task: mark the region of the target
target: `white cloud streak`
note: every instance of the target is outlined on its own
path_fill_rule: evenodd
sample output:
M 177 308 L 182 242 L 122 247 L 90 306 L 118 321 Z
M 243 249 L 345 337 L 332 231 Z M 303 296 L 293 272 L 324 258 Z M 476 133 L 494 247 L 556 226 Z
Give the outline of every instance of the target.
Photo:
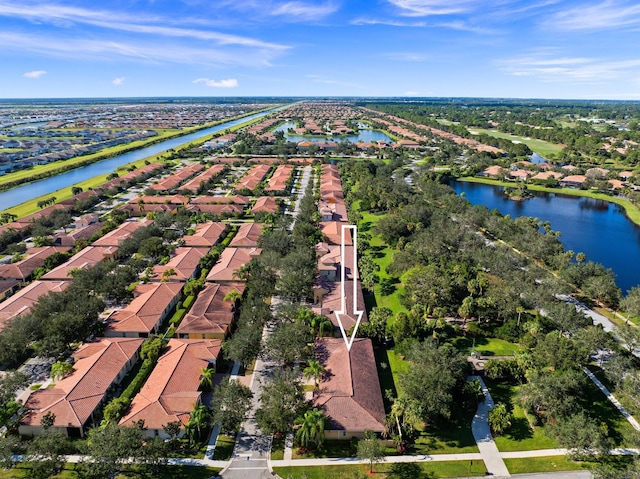
M 118 77 L 112 80 L 112 84 L 117 85 L 115 86 L 119 86 L 123 84 L 124 84 L 125 78 L 126 77 Z
M 538 77 L 545 82 L 565 82 L 599 84 L 613 80 L 640 74 L 640 59 L 632 59 L 615 61 L 598 58 L 574 57 L 551 57 L 547 55 L 534 55 L 507 60 L 500 63 L 501 68 L 506 72 L 514 76 L 525 76 Z
M 239 86 L 237 79 L 225 79 L 217 81 L 212 79 L 206 78 L 199 78 L 193 81 L 193 83 L 203 83 L 206 87 L 225 88 L 234 88 Z
M 466 13 L 474 9 L 476 5 L 476 0 L 387 0 L 393 5 L 400 9 L 400 14 L 404 16 L 420 16 L 443 15 Z
M 10 48 L 15 51 L 27 51 L 42 55 L 68 59 L 99 60 L 107 60 L 111 61 L 116 59 L 158 64 L 162 63 L 193 64 L 212 66 L 218 65 L 269 66 L 269 60 L 274 56 L 273 52 L 261 50 L 231 48 L 223 49 L 216 47 L 193 47 L 170 43 L 149 42 L 127 43 L 108 40 L 91 40 L 61 37 L 0 32 L 0 47 Z
M 604 30 L 622 28 L 631 28 L 640 26 L 640 6 L 637 2 L 631 3 L 612 0 L 606 0 L 606 1 L 588 6 L 583 5 L 558 12 L 549 22 L 552 28 L 568 31 L 589 31 Z
M 47 73 L 46 71 L 42 70 L 34 70 L 36 71 L 32 71 L 23 73 L 23 77 L 27 78 L 36 79 L 41 77 Z
M 135 16 L 121 12 L 95 9 L 88 9 L 59 5 L 1 2 L 0 7 L 0 16 L 23 19 L 36 24 L 41 23 L 48 23 L 72 32 L 70 27 L 76 24 L 88 25 L 114 31 L 120 31 L 158 37 L 179 38 L 185 38 L 214 43 L 223 46 L 236 46 L 263 50 L 267 57 L 286 51 L 289 47 L 284 45 L 243 36 L 202 29 L 185 28 L 169 26 L 173 19 L 150 15 L 141 15 Z
M 318 5 L 304 3 L 299 1 L 291 1 L 278 5 L 276 5 L 274 9 L 269 12 L 269 15 L 274 16 L 283 16 L 291 18 L 292 17 L 301 21 L 313 21 L 322 19 L 335 12 L 338 8 L 337 6 L 331 3 L 326 3 Z

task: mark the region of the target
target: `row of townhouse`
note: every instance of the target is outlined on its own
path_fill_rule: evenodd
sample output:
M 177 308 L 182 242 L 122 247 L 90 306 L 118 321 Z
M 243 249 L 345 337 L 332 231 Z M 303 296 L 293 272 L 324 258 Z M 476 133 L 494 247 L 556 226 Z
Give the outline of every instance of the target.
M 158 332 L 181 298 L 186 279 L 199 275 L 198 260 L 214 245 L 218 243 L 227 229 L 227 225 L 220 223 L 198 224 L 194 233 L 183 238 L 184 247 L 177 248 L 168 264 L 155 267 L 150 283 L 136 285 L 133 300 L 123 308 L 112 312 L 106 319 L 106 335 L 84 345 L 74 354 L 74 372 L 51 388 L 38 390 L 31 394 L 25 405 L 27 412 L 20 427 L 21 434 L 37 434 L 42 432 L 41 420 L 48 412 L 55 415 L 53 427 L 70 436 L 84 436 L 88 427 L 100 421 L 102 408 L 138 359 L 140 347 L 144 339 Z M 234 273 L 261 252 L 257 245 L 262 226 L 258 224 L 242 224 L 229 248 L 224 249 L 218 261 L 209 272 L 205 286 L 176 331 L 144 386 L 134 398 L 121 422 L 124 426 L 144 419 L 147 436 L 168 438 L 163 428 L 168 422 L 179 421 L 184 427 L 192 410 L 201 400 L 200 382 L 203 368 L 214 367 L 219 357 L 221 342 L 228 334 L 236 318 L 237 301 L 228 299 L 229 293 L 244 294 L 245 283 Z M 120 244 L 135 230 L 132 225 L 150 225 L 150 220 L 127 223 L 101 240 L 106 244 Z M 171 268 L 177 273 L 162 281 L 164 268 Z M 65 286 L 70 282 L 55 282 L 51 280 L 32 283 Z
M 363 295 L 354 261 L 355 252 L 349 230 L 345 230 L 345 255 L 341 253 L 342 225 L 349 225 L 338 168 L 334 165 L 323 165 L 320 186 L 320 202 L 318 206 L 322 217 L 321 229 L 327 241 L 316 244 L 318 277 L 314 289 L 314 313 L 326 316 L 334 326 L 334 337 L 319 338 L 314 345 L 315 356 L 327 371 L 317 390 L 312 395 L 313 405 L 324 411 L 330 422 L 325 434 L 328 439 L 350 439 L 354 437 L 363 437 L 366 430 L 382 433 L 385 423 L 385 412 L 372 344 L 369 338 L 355 338 L 349 350 L 341 336 L 339 321 L 335 313 L 342 308 L 341 274 L 343 262 L 345 271 L 345 292 L 348 313 L 340 315 L 340 321 L 345 330 L 350 330 L 356 323 L 357 318 L 351 312 L 351 305 L 355 303 L 359 311 L 365 311 L 361 320 L 368 322 Z M 354 302 L 354 281 L 356 283 Z

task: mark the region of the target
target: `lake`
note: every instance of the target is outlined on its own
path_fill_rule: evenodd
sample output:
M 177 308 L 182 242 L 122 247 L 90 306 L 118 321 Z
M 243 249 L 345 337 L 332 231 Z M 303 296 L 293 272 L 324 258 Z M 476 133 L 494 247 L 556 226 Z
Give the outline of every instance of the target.
M 640 228 L 628 219 L 620 206 L 601 200 L 550 193 L 535 193 L 534 197 L 525 201 L 510 201 L 504 194 L 501 186 L 455 181 L 451 185 L 458 194 L 465 193 L 465 197 L 470 203 L 484 205 L 490 209 L 498 209 L 503 215 L 536 217 L 543 221 L 549 221 L 553 230 L 563 233 L 560 238 L 566 250 L 586 253 L 587 259 L 600 263 L 613 270 L 617 274 L 616 282 L 625 295 L 630 288 L 640 284 Z
M 304 141 L 318 142 L 335 141 L 333 142 L 349 141 L 353 143 L 363 142 L 382 141 L 389 143 L 392 142 L 391 138 L 383 132 L 369 128 L 362 128 L 366 125 L 360 125 L 359 134 L 355 135 L 348 135 L 334 136 L 330 135 L 322 136 L 310 136 L 290 135 L 287 131 L 291 128 L 295 129 L 298 126 L 293 122 L 286 122 L 273 130 L 285 132 L 285 138 L 289 141 L 297 143 Z
M 288 107 L 288 105 L 227 122 L 189 134 L 161 142 L 98 162 L 38 181 L 22 185 L 0 193 L 0 211 L 20 204 L 33 198 L 54 192 L 62 188 L 74 185 L 90 178 L 112 172 L 118 167 L 188 143 L 256 118 L 262 117 L 274 111 Z

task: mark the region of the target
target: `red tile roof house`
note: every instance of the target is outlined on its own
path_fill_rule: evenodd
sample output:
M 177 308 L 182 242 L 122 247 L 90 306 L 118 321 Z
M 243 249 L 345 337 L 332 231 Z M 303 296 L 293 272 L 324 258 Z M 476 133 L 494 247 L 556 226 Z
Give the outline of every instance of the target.
M 248 205 L 250 201 L 249 197 L 241 195 L 234 195 L 230 196 L 198 196 L 191 199 L 191 204 L 234 204 L 244 206 Z
M 85 269 L 94 266 L 103 261 L 114 257 L 117 251 L 117 247 L 110 247 L 88 246 L 72 257 L 66 262 L 55 268 L 46 274 L 42 276 L 42 280 L 63 280 L 71 278 L 70 271 L 77 269 Z
M 207 250 L 202 248 L 180 247 L 175 249 L 170 260 L 164 265 L 157 265 L 153 267 L 153 272 L 151 277 L 153 281 L 185 282 L 198 276 L 200 272 L 199 262 L 201 258 L 207 254 Z M 171 269 L 174 273 L 167 276 L 164 276 L 165 272 L 171 273 Z
M 342 225 L 348 225 L 349 223 L 345 221 L 331 221 L 329 222 L 320 222 L 320 229 L 324 236 L 326 237 L 329 244 L 335 244 L 340 245 L 342 236 Z M 347 229 L 345 232 L 345 244 L 352 244 L 351 234 L 351 230 Z
M 70 251 L 71 247 L 65 246 L 43 246 L 45 247 L 32 248 L 26 251 L 26 257 L 20 261 L 10 264 L 0 265 L 0 278 L 7 279 L 18 279 L 24 281 L 31 279 L 33 272 L 44 264 L 45 259 L 54 254 L 60 252 L 66 252 Z
M 385 412 L 371 339 L 356 337 L 349 352 L 343 338 L 320 338 L 315 345 L 315 355 L 324 367 L 326 372 L 313 399 L 313 406 L 323 410 L 329 419 L 325 432 L 325 439 L 342 439 L 349 440 L 353 437 L 362 438 L 366 429 L 379 433 L 384 430 L 385 420 Z
M 30 311 L 30 310 L 40 297 L 55 292 L 61 292 L 68 287 L 71 283 L 70 281 L 35 281 L 30 284 L 5 300 L 0 303 L 0 331 L 4 328 L 7 322 Z
M 281 208 L 277 201 L 274 197 L 266 196 L 268 197 L 259 197 L 254 205 L 251 210 L 252 214 L 259 213 L 272 213 L 276 214 L 280 213 Z
M 235 318 L 236 308 L 235 302 L 223 299 L 234 290 L 243 295 L 245 288 L 245 284 L 241 282 L 230 282 L 225 284 L 213 283 L 207 283 L 196 299 L 188 314 L 182 320 L 176 331 L 178 337 L 184 339 L 225 339 Z
M 154 223 L 153 220 L 144 219 L 140 221 L 135 220 L 131 221 L 125 221 L 114 230 L 101 237 L 92 244 L 94 246 L 119 246 L 138 229 L 150 226 Z
M 104 404 L 109 390 L 119 384 L 137 361 L 143 339 L 133 338 L 102 338 L 83 345 L 74 354 L 74 372 L 59 382 L 52 388 L 36 390 L 31 394 L 25 404 L 26 413 L 23 418 L 19 430 L 20 434 L 40 434 L 44 432 L 40 422 L 48 412 L 55 415 L 53 429 L 71 437 L 83 437 L 88 426 L 99 423 L 101 416 L 101 408 Z
M 238 281 L 239 279 L 235 273 L 250 261 L 260 255 L 262 250 L 259 248 L 226 248 L 222 253 L 216 264 L 211 269 L 206 279 L 210 282 L 223 282 Z
M 335 311 L 340 311 L 342 298 L 340 289 L 342 285 L 340 281 L 334 282 L 322 281 L 314 286 L 314 304 L 312 308 L 314 313 L 324 315 L 331 321 L 334 326 L 334 335 L 341 335 L 340 330 L 340 326 Z M 343 328 L 347 331 L 356 324 L 357 317 L 352 313 L 353 297 L 353 281 L 345 281 L 345 293 L 346 303 L 349 313 L 340 316 Z M 363 295 L 360 283 L 358 280 L 356 290 L 358 310 L 363 311 L 361 322 L 368 321 Z
M 317 244 L 315 248 L 317 261 L 318 274 L 322 280 L 331 281 L 340 281 L 341 273 L 341 265 L 342 257 L 340 245 L 330 245 L 327 243 L 323 242 Z M 357 270 L 353 271 L 353 246 L 345 246 L 345 274 L 347 279 L 353 279 L 354 273 L 357 275 Z
M 500 166 L 496 165 L 494 165 L 487 168 L 478 174 L 478 176 L 488 177 L 493 178 L 503 178 L 505 173 L 505 169 Z
M 21 282 L 17 280 L 8 279 L 10 280 L 0 280 L 0 303 L 12 295 L 18 288 Z M 1 330 L 1 325 L 0 328 Z
M 227 225 L 219 222 L 210 222 L 196 225 L 194 234 L 185 236 L 183 238 L 184 246 L 209 249 L 217 244 L 227 229 Z
M 174 309 L 182 294 L 183 283 L 158 282 L 137 285 L 134 290 L 134 299 L 124 309 L 116 311 L 108 316 L 105 337 L 140 337 L 145 338 L 152 334 L 157 333 L 166 318 Z
M 244 223 L 239 228 L 236 234 L 228 246 L 235 247 L 256 247 L 262 231 L 263 225 L 259 223 Z
M 126 426 L 144 419 L 147 437 L 171 438 L 162 428 L 170 422 L 179 421 L 182 425 L 180 436 L 184 435 L 184 426 L 189 420 L 190 414 L 201 401 L 200 380 L 201 382 L 201 370 L 215 364 L 219 356 L 221 345 L 221 340 L 195 340 L 171 339 L 166 350 L 159 359 L 157 364 L 145 384 L 140 391 L 134 398 L 126 415 L 121 419 L 120 424 Z
M 586 176 L 582 175 L 571 175 L 564 178 L 559 181 L 559 186 L 561 187 L 576 188 L 580 188 L 587 180 Z

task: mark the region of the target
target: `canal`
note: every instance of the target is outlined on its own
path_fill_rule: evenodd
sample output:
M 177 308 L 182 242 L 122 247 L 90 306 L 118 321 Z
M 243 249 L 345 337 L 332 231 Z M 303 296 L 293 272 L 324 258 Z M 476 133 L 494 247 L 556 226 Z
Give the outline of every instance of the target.
M 112 172 L 118 167 L 188 143 L 248 121 L 265 116 L 270 113 L 288 107 L 288 105 L 227 122 L 189 134 L 157 143 L 140 149 L 129 152 L 48 178 L 22 185 L 0 193 L 0 211 L 20 204 L 33 198 L 52 193 L 62 188 L 74 185 L 90 178 Z
M 561 232 L 560 239 L 567 250 L 586 253 L 587 259 L 600 263 L 613 270 L 616 275 L 616 281 L 624 295 L 630 288 L 640 284 L 640 242 L 640 228 L 627 218 L 620 206 L 605 201 L 550 193 L 535 193 L 534 197 L 525 201 L 514 201 L 507 198 L 502 187 L 484 184 L 457 181 L 450 184 L 458 194 L 464 193 L 467 200 L 473 204 L 483 205 L 490 209 L 498 209 L 503 215 L 536 217 L 543 221 L 549 221 L 552 229 Z

